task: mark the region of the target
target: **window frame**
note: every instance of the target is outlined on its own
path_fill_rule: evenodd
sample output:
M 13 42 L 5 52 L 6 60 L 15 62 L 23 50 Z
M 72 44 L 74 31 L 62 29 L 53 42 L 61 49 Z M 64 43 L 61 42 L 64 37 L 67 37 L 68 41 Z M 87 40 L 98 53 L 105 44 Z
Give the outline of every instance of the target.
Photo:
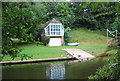
M 45 35 L 48 36 L 64 36 L 64 28 L 62 24 L 60 23 L 52 23 L 48 24 L 45 28 Z M 48 31 L 49 30 L 51 31 Z

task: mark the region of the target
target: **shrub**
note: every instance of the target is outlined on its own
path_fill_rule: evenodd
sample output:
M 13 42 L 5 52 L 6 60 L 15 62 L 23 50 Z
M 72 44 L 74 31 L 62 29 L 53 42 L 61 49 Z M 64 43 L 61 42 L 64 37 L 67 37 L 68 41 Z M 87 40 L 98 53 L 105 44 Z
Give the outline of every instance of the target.
M 90 79 L 96 81 L 96 80 L 99 81 L 119 81 L 120 75 L 119 77 L 120 71 L 120 63 L 119 65 L 120 60 L 119 57 L 120 59 L 119 53 L 120 55 L 120 49 L 119 51 L 120 48 L 119 43 L 120 45 L 120 40 L 118 40 L 117 45 L 115 43 L 112 47 L 108 47 L 108 49 L 111 49 L 106 52 L 108 52 L 116 49 L 117 53 L 113 54 L 115 56 L 111 56 L 113 57 L 109 59 L 104 66 L 97 70 L 98 71 L 94 74 L 96 75 L 92 75 L 88 77 Z
M 35 41 L 35 43 L 37 46 L 40 45 L 44 45 L 43 42 Z
M 70 37 L 69 32 L 71 30 L 68 26 L 65 30 L 64 35 L 64 39 L 65 45 L 70 41 Z
M 49 37 L 45 36 L 42 36 L 41 38 L 41 42 L 45 45 L 47 45 L 49 42 Z

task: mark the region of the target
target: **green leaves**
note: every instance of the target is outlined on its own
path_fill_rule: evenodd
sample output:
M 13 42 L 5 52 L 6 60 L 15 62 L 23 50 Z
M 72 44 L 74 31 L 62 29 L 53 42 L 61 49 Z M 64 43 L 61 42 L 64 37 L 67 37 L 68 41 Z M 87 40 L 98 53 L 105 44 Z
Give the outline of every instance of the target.
M 20 49 L 16 48 L 15 44 L 12 42 L 11 38 L 18 38 L 23 40 L 32 41 L 33 41 L 33 36 L 31 31 L 33 31 L 33 29 L 31 29 L 37 25 L 33 23 L 36 23 L 36 19 L 37 21 L 35 14 L 37 14 L 33 11 L 35 10 L 30 7 L 32 5 L 29 3 L 23 3 L 15 2 L 11 3 L 9 2 L 7 3 L 2 3 L 3 7 L 3 12 L 2 10 L 3 18 L 3 27 L 2 25 L 3 29 L 2 27 L 3 31 L 2 35 L 3 37 L 3 56 L 9 54 L 12 59 L 15 59 L 13 58 L 18 57 L 18 55 L 21 51 Z
M 104 12 L 96 15 L 95 18 L 101 16 L 110 15 L 116 12 L 113 10 L 114 11 Z
M 32 58 L 32 56 L 29 56 L 25 54 L 18 54 L 18 58 L 19 56 L 23 62 L 24 59 L 28 60 L 27 59 Z
M 116 20 L 111 24 L 111 29 L 114 30 L 119 30 L 120 28 L 120 16 L 118 16 L 114 19 Z
M 116 5 L 117 5 L 116 8 L 118 14 L 120 15 L 120 2 L 117 2 Z
M 115 81 L 119 81 L 119 79 L 120 75 L 119 77 L 120 71 L 119 72 L 120 68 L 120 63 L 119 65 L 120 61 L 120 55 L 119 57 L 120 51 L 120 49 L 119 51 L 120 47 L 119 44 L 120 46 L 120 39 L 118 39 L 117 43 L 116 41 L 117 45 L 115 44 L 113 44 L 113 46 L 107 48 L 111 50 L 107 51 L 108 52 L 113 50 L 117 50 L 117 52 L 115 53 L 112 54 L 114 55 L 110 56 L 112 57 L 108 59 L 104 66 L 97 70 L 98 71 L 94 74 L 96 75 L 93 75 L 89 76 L 89 79 L 93 80 L 97 81 L 95 80 L 99 81 L 104 80 L 105 81 L 109 81 L 107 80 L 111 81 L 114 80 Z
M 24 2 L 3 2 L 2 5 L 3 6 L 2 11 L 2 21 L 3 21 L 2 25 L 3 29 L 2 33 L 3 41 L 4 39 L 3 46 L 7 49 L 3 49 L 8 51 L 7 46 L 12 48 L 13 46 L 13 44 L 10 39 L 12 38 L 16 38 L 21 39 L 25 41 L 32 41 L 40 39 L 41 34 L 41 30 L 42 25 L 53 18 L 55 18 L 60 21 L 61 21 L 65 28 L 69 27 L 72 28 L 83 27 L 94 30 L 95 29 L 103 30 L 104 29 L 108 27 L 112 29 L 118 28 L 119 27 L 118 25 L 119 19 L 118 19 L 115 17 L 119 15 L 120 8 L 118 7 L 120 7 L 119 3 L 112 3 L 98 2 L 100 3 L 94 2 L 81 2 L 65 3 L 43 2 L 38 3 Z

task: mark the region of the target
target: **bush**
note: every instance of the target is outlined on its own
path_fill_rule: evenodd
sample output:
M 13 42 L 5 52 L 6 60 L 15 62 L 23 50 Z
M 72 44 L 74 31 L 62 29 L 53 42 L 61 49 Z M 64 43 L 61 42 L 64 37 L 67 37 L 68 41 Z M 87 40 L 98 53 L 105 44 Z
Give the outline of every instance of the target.
M 75 26 L 74 27 L 75 24 L 74 23 L 76 19 L 75 15 L 66 15 L 68 16 L 60 17 L 57 19 L 61 21 L 60 22 L 64 25 L 65 28 L 69 27 L 70 28 L 74 28 Z
M 68 26 L 65 30 L 64 35 L 64 39 L 65 45 L 70 41 L 70 37 L 69 32 L 71 30 Z
M 41 42 L 45 45 L 46 45 L 50 42 L 49 41 L 50 38 L 46 36 L 42 36 L 41 38 Z
M 35 43 L 37 46 L 40 45 L 44 45 L 44 43 L 37 41 L 35 41 Z
M 97 70 L 98 71 L 94 74 L 96 75 L 92 75 L 88 77 L 90 79 L 96 81 L 96 80 L 99 81 L 119 81 L 120 80 L 119 77 L 120 79 L 119 73 L 120 75 L 120 66 L 119 61 L 120 63 L 120 58 L 119 53 L 120 55 L 120 49 L 119 51 L 120 48 L 119 43 L 120 45 L 120 41 L 119 39 L 117 45 L 111 47 L 109 48 L 113 48 L 112 49 L 108 51 L 108 52 L 116 49 L 117 53 L 113 54 L 115 56 L 111 56 L 113 57 L 109 59 L 104 66 Z

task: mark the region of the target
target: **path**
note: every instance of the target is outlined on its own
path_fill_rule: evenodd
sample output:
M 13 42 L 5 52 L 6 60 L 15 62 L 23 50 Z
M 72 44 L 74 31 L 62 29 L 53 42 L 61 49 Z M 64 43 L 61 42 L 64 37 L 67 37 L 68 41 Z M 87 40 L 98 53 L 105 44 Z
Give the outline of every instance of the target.
M 80 49 L 62 49 L 64 50 L 70 54 L 72 56 L 81 61 L 86 60 L 92 59 L 96 57 Z

